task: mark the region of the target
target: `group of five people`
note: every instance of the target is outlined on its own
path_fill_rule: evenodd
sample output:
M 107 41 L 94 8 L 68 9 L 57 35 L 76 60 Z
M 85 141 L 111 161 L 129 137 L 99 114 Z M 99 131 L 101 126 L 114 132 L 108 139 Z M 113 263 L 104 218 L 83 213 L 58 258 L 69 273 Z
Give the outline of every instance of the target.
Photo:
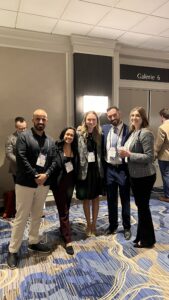
M 18 266 L 18 254 L 27 220 L 31 213 L 31 222 L 29 234 L 29 250 L 47 253 L 51 252 L 49 246 L 40 242 L 38 233 L 44 204 L 49 188 L 52 190 L 58 211 L 60 223 L 60 233 L 65 243 L 65 249 L 68 254 L 73 255 L 74 251 L 72 246 L 71 231 L 69 220 L 69 209 L 74 188 L 76 188 L 76 197 L 83 202 L 83 207 L 86 220 L 86 236 L 96 235 L 96 224 L 99 208 L 99 196 L 106 190 L 107 197 L 109 225 L 105 234 L 116 234 L 118 226 L 118 192 L 120 196 L 122 209 L 122 224 L 124 228 L 124 236 L 127 241 L 131 238 L 130 207 L 130 187 L 132 190 L 138 210 L 138 221 L 137 234 L 133 246 L 140 248 L 144 247 L 148 248 L 153 247 L 156 241 L 149 203 L 151 191 L 156 178 L 156 171 L 154 165 L 154 137 L 149 127 L 148 121 L 144 107 L 135 107 L 130 114 L 130 127 L 123 123 L 120 111 L 117 107 L 113 106 L 107 109 L 107 115 L 109 122 L 101 127 L 96 112 L 90 111 L 85 114 L 82 124 L 78 132 L 71 126 L 66 128 L 61 132 L 59 141 L 55 143 L 50 137 L 46 135 L 44 130 L 47 123 L 47 113 L 40 108 L 33 113 L 33 127 L 20 135 L 17 140 L 16 151 L 17 170 L 16 175 L 16 215 L 14 221 L 7 260 L 8 265 L 12 270 Z

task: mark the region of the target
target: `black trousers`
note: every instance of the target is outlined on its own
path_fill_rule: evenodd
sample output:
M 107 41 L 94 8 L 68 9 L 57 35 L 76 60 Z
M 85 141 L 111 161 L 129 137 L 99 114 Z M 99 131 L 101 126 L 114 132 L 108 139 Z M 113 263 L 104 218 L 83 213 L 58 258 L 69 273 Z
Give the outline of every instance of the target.
M 124 164 L 118 166 L 114 166 L 110 164 L 107 164 L 106 173 L 106 180 L 107 200 L 108 204 L 109 224 L 109 229 L 113 231 L 113 230 L 117 229 L 118 225 L 118 189 L 120 195 L 122 210 L 122 222 L 124 229 L 130 229 L 131 225 L 130 224 L 130 188 L 129 175 L 128 170 L 126 165 Z
M 131 186 L 135 200 L 135 203 L 138 209 L 138 223 L 136 239 L 142 243 L 142 244 L 151 245 L 155 243 L 156 242 L 155 237 L 154 229 L 150 210 L 149 203 L 150 198 L 152 189 L 156 179 L 156 174 L 153 174 L 155 175 L 139 178 L 131 178 Z
M 70 172 L 63 177 L 60 182 L 56 189 L 53 188 L 52 190 L 58 211 L 60 223 L 60 230 L 63 238 L 66 244 L 71 242 L 72 241 L 71 236 L 71 230 L 69 220 L 69 211 L 72 197 L 73 191 L 75 184 L 74 176 L 73 172 Z

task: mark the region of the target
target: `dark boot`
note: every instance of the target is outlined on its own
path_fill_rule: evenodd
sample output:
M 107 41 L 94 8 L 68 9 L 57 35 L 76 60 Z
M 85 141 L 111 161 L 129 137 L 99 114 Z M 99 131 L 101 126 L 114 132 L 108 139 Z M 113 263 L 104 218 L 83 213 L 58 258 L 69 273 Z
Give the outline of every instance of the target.
M 18 262 L 18 254 L 16 253 L 12 253 L 8 252 L 7 260 L 7 264 L 10 269 L 14 269 L 17 268 Z

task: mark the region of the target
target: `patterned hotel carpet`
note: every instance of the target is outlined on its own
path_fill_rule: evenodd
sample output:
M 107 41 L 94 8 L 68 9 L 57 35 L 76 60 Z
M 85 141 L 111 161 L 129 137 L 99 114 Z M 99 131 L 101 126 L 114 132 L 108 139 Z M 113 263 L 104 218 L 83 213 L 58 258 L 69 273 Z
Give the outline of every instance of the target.
M 73 257 L 67 255 L 59 238 L 58 229 L 59 225 L 55 212 L 55 207 L 47 207 L 45 219 L 42 223 L 41 230 L 45 232 L 44 237 L 53 246 L 54 250 L 50 255 L 46 256 L 29 254 L 27 250 L 27 229 L 25 232 L 25 239 L 21 248 L 21 260 L 18 269 L 12 271 L 7 268 L 6 261 L 8 243 L 11 232 L 11 223 L 4 220 L 0 220 L 0 300 L 10 300 L 47 299 L 51 300 L 64 299 L 72 300 L 85 299 L 85 300 L 100 299 L 135 300 L 150 299 L 169 299 L 169 203 L 164 203 L 157 200 L 151 200 L 151 207 L 156 233 L 157 243 L 154 249 L 139 249 L 133 248 L 132 241 L 125 241 L 123 235 L 121 226 L 119 226 L 117 235 L 107 237 L 103 235 L 104 230 L 107 226 L 107 210 L 106 201 L 101 201 L 98 222 L 99 236 L 85 239 L 85 222 L 81 204 L 75 204 L 71 207 L 70 218 L 72 223 L 73 239 L 75 254 Z M 132 200 L 132 231 L 134 239 L 136 229 L 137 214 L 135 206 Z

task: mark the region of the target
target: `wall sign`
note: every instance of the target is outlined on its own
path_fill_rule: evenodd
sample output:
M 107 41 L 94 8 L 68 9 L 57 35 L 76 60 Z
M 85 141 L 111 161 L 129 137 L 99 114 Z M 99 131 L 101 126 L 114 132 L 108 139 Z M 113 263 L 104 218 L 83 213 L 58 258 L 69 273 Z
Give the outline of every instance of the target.
M 147 81 L 162 82 L 169 82 L 169 69 L 158 68 L 152 67 L 147 67 L 131 65 L 127 65 L 121 64 L 120 67 L 120 79 L 131 80 Z

